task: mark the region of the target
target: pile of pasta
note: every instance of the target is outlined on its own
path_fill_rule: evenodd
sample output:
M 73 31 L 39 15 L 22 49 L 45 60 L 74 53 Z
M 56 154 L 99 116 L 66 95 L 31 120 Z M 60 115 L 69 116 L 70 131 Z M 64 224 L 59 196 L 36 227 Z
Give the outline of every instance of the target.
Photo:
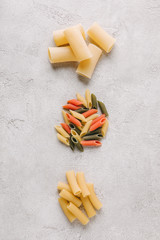
M 49 59 L 51 63 L 70 62 L 72 61 L 79 62 L 76 72 L 81 75 L 90 79 L 103 50 L 107 53 L 111 51 L 116 40 L 111 36 L 100 26 L 95 22 L 88 30 L 87 32 L 91 40 L 93 40 L 96 44 L 89 43 L 87 46 L 85 33 L 83 28 L 81 24 L 61 30 L 53 31 L 53 37 L 54 41 L 57 47 L 48 47 L 48 53 Z M 97 44 L 98 46 L 94 45 Z
M 78 99 L 72 99 L 68 100 L 66 105 L 63 106 L 62 112 L 65 123 L 61 123 L 61 126 L 57 125 L 54 127 L 57 131 L 57 137 L 60 141 L 68 146 L 73 150 L 77 147 L 80 151 L 84 151 L 83 146 L 95 146 L 97 147 L 103 145 L 100 141 L 106 134 L 108 127 L 109 123 L 107 117 L 108 117 L 108 113 L 104 103 L 97 100 L 96 96 L 87 89 L 86 88 L 85 94 L 85 98 L 78 93 L 76 95 Z M 102 113 L 100 116 L 98 113 L 98 104 Z
M 77 218 L 83 225 L 86 225 L 89 221 L 88 217 L 89 218 L 90 218 L 96 215 L 96 213 L 95 209 L 98 210 L 102 207 L 102 203 L 100 201 L 97 197 L 94 191 L 94 187 L 92 183 L 86 183 L 85 179 L 84 174 L 83 172 L 77 172 L 76 177 L 73 170 L 66 172 L 66 176 L 69 184 L 63 183 L 64 182 L 59 182 L 57 188 L 60 192 L 59 194 L 60 198 L 58 200 L 61 207 L 64 213 L 68 219 L 71 223 Z M 82 204 L 87 214 L 87 217 L 79 208 Z

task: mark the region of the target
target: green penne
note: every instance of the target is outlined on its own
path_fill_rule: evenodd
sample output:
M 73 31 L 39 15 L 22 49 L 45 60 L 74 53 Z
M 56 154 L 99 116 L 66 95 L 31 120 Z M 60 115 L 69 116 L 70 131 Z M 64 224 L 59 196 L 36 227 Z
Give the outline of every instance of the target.
M 83 137 L 84 140 L 99 140 L 103 138 L 103 135 L 101 133 L 97 133 L 99 134 L 95 134 L 86 136 Z
M 76 110 L 75 111 L 79 113 L 83 113 L 89 110 L 88 108 L 81 108 Z
M 101 129 L 103 128 L 99 127 L 101 128 L 97 128 L 96 130 L 90 132 L 90 131 L 84 136 L 87 136 L 101 133 Z
M 80 143 L 80 141 L 79 143 L 77 139 L 75 139 L 72 135 L 71 140 L 80 151 L 83 152 L 84 151 L 83 147 Z
M 70 148 L 73 150 L 71 151 L 74 151 L 75 145 L 73 141 L 71 139 L 72 136 L 71 135 L 69 140 L 70 144 Z
M 74 130 L 79 134 L 81 133 L 81 130 L 77 128 L 77 126 L 75 124 L 71 123 L 69 123 L 70 128 Z
M 92 107 L 93 109 L 97 109 L 97 100 L 96 96 L 92 93 L 91 95 Z
M 108 113 L 104 103 L 100 101 L 98 101 L 99 106 L 103 115 L 104 113 L 106 117 L 107 115 L 108 117 Z

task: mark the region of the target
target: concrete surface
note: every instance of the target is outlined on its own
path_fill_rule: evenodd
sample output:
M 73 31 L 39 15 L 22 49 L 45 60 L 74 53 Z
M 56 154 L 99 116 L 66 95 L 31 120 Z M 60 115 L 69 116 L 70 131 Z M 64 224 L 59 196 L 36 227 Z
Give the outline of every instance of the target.
M 160 97 L 160 5 L 158 0 L 119 0 L 70 1 L 64 0 L 27 0 L 1 0 L 0 5 L 0 137 L 0 240 L 83 240 L 160 240 Z M 78 91 L 83 94 L 87 87 L 106 103 L 110 116 L 109 121 L 110 125 L 106 140 L 103 141 L 103 146 L 98 149 L 86 149 L 84 153 L 72 153 L 70 149 L 57 142 L 53 125 L 62 122 L 61 106 Z M 116 45 L 110 55 L 102 57 L 92 78 L 89 82 L 76 76 L 75 71 L 76 64 L 62 64 L 52 67 L 48 61 L 47 50 L 48 46 L 54 46 L 52 39 L 52 31 L 81 22 L 86 30 L 95 20 L 117 39 Z M 87 181 L 95 183 L 96 191 L 103 204 L 103 208 L 97 215 L 86 227 L 81 226 L 78 221 L 71 225 L 66 219 L 57 202 L 58 194 L 56 190 L 57 182 L 65 179 L 65 172 L 70 169 L 85 171 Z

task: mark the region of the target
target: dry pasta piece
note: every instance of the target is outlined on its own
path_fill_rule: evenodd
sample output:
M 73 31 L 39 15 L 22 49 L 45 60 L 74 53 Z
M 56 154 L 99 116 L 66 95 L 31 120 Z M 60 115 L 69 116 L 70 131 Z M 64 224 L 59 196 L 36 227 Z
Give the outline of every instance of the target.
M 86 118 L 92 115 L 93 114 L 97 113 L 99 111 L 96 109 L 91 109 L 87 111 L 81 114 Z
M 81 140 L 82 140 L 80 136 L 76 131 L 72 129 L 71 131 L 71 135 L 79 142 L 81 142 Z
M 70 123 L 66 115 L 68 113 L 66 112 L 63 110 L 62 109 L 62 113 L 65 123 L 68 124 Z
M 89 220 L 85 214 L 78 208 L 72 203 L 70 202 L 67 207 L 67 208 L 80 222 L 84 225 L 86 225 L 89 221 Z
M 86 77 L 90 79 L 91 78 L 97 63 L 98 63 L 98 61 L 102 53 L 102 50 L 98 47 L 93 44 L 90 43 L 88 46 L 88 47 L 92 54 L 92 57 L 83 61 L 80 62 L 76 71 L 76 73 L 77 73 L 82 76 Z
M 87 106 L 90 110 L 92 106 L 91 95 L 89 89 L 86 89 L 85 93 L 85 97 L 87 102 Z
M 69 135 L 71 132 L 71 130 L 68 124 L 64 123 L 61 123 L 61 125 L 66 132 L 68 132 Z
M 66 200 L 62 198 L 58 198 L 59 203 L 64 213 L 70 222 L 72 223 L 76 218 L 67 208 L 68 204 L 68 200 L 67 202 Z
M 81 200 L 73 195 L 73 194 L 64 189 L 60 192 L 59 196 L 70 202 L 71 202 L 77 206 L 78 207 L 82 204 Z
M 69 139 L 62 136 L 61 134 L 57 133 L 57 137 L 59 141 L 60 141 L 66 145 L 69 146 L 70 144 L 69 143 Z
M 105 123 L 106 119 L 104 116 L 103 118 L 102 118 L 95 123 L 90 127 L 90 131 L 94 131 L 96 129 L 100 127 Z
M 56 125 L 55 128 L 57 131 L 59 133 L 66 138 L 69 138 L 71 136 L 60 126 Z
M 108 125 L 109 125 L 108 119 L 106 119 L 106 121 L 103 125 L 101 131 L 104 138 L 108 129 Z
M 73 27 L 72 27 L 65 30 L 64 31 L 65 36 L 68 41 L 71 48 L 74 54 L 78 60 L 79 61 L 81 61 L 92 57 L 92 54 L 87 45 L 81 33 L 77 28 Z
M 82 126 L 81 122 L 74 117 L 68 113 L 66 114 L 68 119 L 68 120 L 76 125 L 81 127 Z
M 77 106 L 76 106 L 72 104 L 67 104 L 63 106 L 64 109 L 68 109 L 75 110 L 82 108 Z
M 90 126 L 91 126 L 92 120 L 91 120 L 87 122 L 84 126 L 81 132 L 80 137 L 82 137 L 87 134 L 88 131 Z
M 53 32 L 53 38 L 56 45 L 57 46 L 61 46 L 67 44 L 68 44 L 68 42 L 65 36 L 64 31 L 66 29 L 60 29 L 62 30 L 57 30 Z M 79 25 L 73 26 L 80 30 L 84 39 L 85 39 L 85 33 L 83 28 L 81 24 L 77 24 Z
M 61 182 L 58 182 L 57 189 L 59 190 L 63 190 L 64 189 L 72 193 L 72 191 L 69 185 L 69 184 Z
M 77 60 L 72 50 L 69 46 L 64 46 L 66 47 L 49 47 L 48 50 L 48 54 L 50 63 L 55 63 L 66 62 L 77 61 Z
M 78 106 L 82 105 L 82 102 L 75 99 L 71 99 L 67 101 L 68 103 Z
M 82 103 L 87 109 L 87 102 L 85 98 L 78 93 L 76 95 L 78 100 L 82 102 Z
M 67 171 L 66 174 L 67 179 L 70 186 L 74 195 L 78 196 L 81 192 L 81 190 L 79 186 L 78 185 L 75 174 L 73 170 L 69 171 Z
M 100 141 L 96 140 L 87 140 L 85 141 L 81 141 L 81 145 L 84 146 L 96 146 L 97 147 L 102 145 Z
M 78 119 L 82 121 L 82 122 L 86 122 L 86 120 L 84 116 L 84 115 L 81 114 L 71 110 L 70 111 L 72 115 L 73 116 Z
M 108 53 L 112 50 L 113 47 L 116 40 L 111 36 L 100 26 L 96 23 L 94 23 L 88 30 L 87 32 L 90 38 L 95 42 L 103 49 Z
M 99 116 L 98 114 L 92 114 L 92 115 L 86 118 L 86 120 L 87 122 L 91 120 L 93 120 Z
M 104 117 L 105 117 L 105 114 L 103 114 L 93 120 L 91 124 L 91 126 Z
M 96 215 L 96 212 L 93 207 L 89 199 L 89 197 L 86 197 L 84 198 L 81 193 L 80 198 L 81 200 L 85 210 L 89 218 L 90 218 Z
M 87 186 L 85 179 L 84 173 L 82 172 L 77 172 L 77 176 L 76 174 L 78 184 L 80 187 L 82 192 L 82 196 L 85 197 L 89 196 L 90 194 L 90 193 Z
M 92 183 L 88 183 L 87 186 L 90 192 L 89 198 L 92 204 L 95 208 L 95 209 L 99 210 L 102 206 L 102 204 L 98 198 L 97 197 L 94 191 L 94 187 Z

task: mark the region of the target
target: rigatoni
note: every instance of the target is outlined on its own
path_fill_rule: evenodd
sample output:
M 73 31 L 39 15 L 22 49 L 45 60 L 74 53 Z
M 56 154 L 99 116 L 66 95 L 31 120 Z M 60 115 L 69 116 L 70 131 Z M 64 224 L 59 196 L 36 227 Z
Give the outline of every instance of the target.
M 80 198 L 81 200 L 85 210 L 89 218 L 90 218 L 96 215 L 96 212 L 93 207 L 89 199 L 89 197 L 83 197 L 81 193 Z
M 89 198 L 93 206 L 98 210 L 102 207 L 102 203 L 100 201 L 97 197 L 94 191 L 94 185 L 92 183 L 88 183 L 87 186 L 90 192 Z
M 65 183 L 61 182 L 58 182 L 57 189 L 59 190 L 63 190 L 63 189 L 67 190 L 67 191 L 72 193 L 72 191 L 69 185 Z
M 48 50 L 48 54 L 50 63 L 55 63 L 68 62 L 77 61 L 77 59 L 73 53 L 72 49 L 68 46 L 64 46 L 66 47 L 49 47 Z
M 85 214 L 77 207 L 71 202 L 70 202 L 68 206 L 67 205 L 67 209 L 80 221 L 83 225 L 86 225 L 89 221 L 89 220 Z
M 79 186 L 78 185 L 75 174 L 73 170 L 66 172 L 66 176 L 69 184 L 71 188 L 74 195 L 78 196 L 81 192 L 81 190 Z
M 85 197 L 89 196 L 90 194 L 90 193 L 87 186 L 85 179 L 84 174 L 83 172 L 77 172 L 76 178 L 77 178 L 78 185 L 80 186 L 82 192 L 82 196 Z
M 71 211 L 68 210 L 67 207 L 69 203 L 68 204 L 68 200 L 67 202 L 66 200 L 62 198 L 58 198 L 59 203 L 64 213 L 70 222 L 72 223 L 76 218 L 71 212 Z
M 73 194 L 64 189 L 60 192 L 59 196 L 70 202 L 71 202 L 77 206 L 78 207 L 82 204 L 81 200 L 73 195 Z

